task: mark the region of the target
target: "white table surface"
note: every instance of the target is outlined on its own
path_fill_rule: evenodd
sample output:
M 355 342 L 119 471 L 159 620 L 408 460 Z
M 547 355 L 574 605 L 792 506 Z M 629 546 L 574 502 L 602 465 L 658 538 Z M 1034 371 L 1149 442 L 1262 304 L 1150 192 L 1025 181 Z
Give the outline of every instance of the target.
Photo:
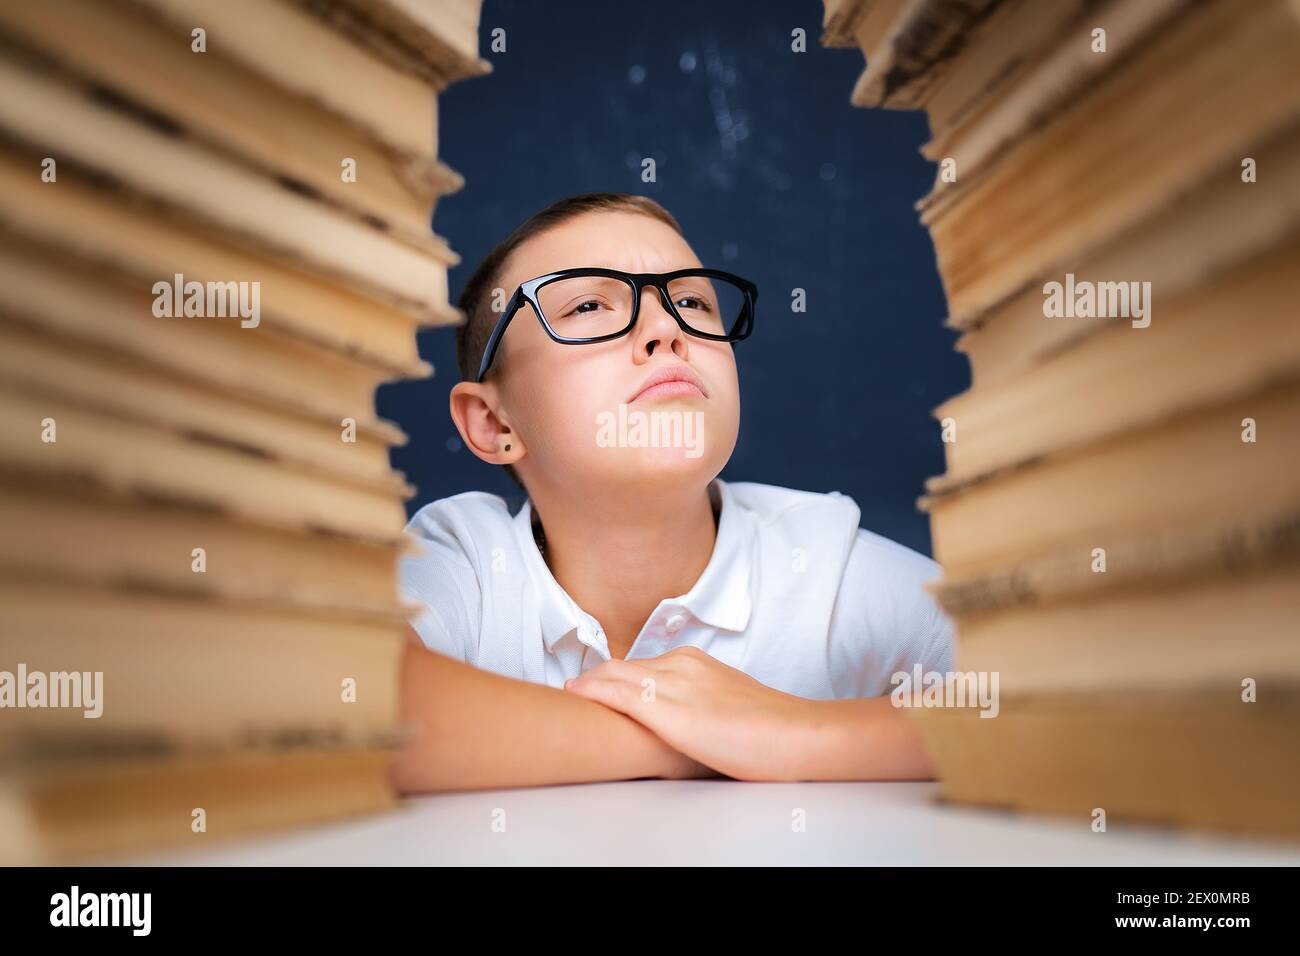
M 113 861 L 128 865 L 828 865 L 1300 865 L 1300 845 L 1110 823 L 1107 833 L 1092 833 L 1087 821 L 945 805 L 933 800 L 937 784 L 889 782 L 801 783 L 746 783 L 723 780 L 681 781 L 637 781 L 452 793 L 407 798 L 397 811 L 271 836 Z M 795 808 L 804 810 L 805 832 L 794 831 Z M 493 820 L 504 820 L 504 831 L 494 831 Z

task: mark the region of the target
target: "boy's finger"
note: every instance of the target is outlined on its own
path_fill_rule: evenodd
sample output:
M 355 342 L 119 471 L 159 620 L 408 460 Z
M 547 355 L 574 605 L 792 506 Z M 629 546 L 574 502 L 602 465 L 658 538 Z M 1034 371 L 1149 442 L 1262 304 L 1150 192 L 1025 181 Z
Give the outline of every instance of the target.
M 589 678 L 598 679 L 611 679 L 631 681 L 639 681 L 644 675 L 644 668 L 640 661 L 634 662 L 615 658 L 603 662 L 585 671 L 577 679 Z
M 567 680 L 564 686 L 565 690 L 602 704 L 632 717 L 640 702 L 636 686 L 623 680 L 588 679 L 585 674 L 582 678 Z

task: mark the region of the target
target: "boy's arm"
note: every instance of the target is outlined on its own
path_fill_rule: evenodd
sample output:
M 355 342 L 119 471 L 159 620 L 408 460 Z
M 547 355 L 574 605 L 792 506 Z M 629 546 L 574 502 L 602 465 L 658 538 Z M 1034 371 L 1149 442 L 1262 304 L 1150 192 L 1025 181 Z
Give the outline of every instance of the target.
M 593 702 L 550 687 L 504 677 L 430 651 L 412 634 L 403 656 L 400 683 L 400 722 L 416 728 L 392 768 L 391 779 L 399 792 L 408 792 L 540 785 L 653 777 L 688 777 L 713 775 L 712 771 L 677 751 L 635 720 Z
M 756 781 L 930 779 L 933 771 L 916 723 L 888 697 L 832 700 L 805 699 L 772 688 L 688 645 L 656 658 L 605 661 L 565 684 L 569 692 L 631 716 L 684 753 L 733 778 Z M 648 685 L 655 693 L 643 693 Z
M 915 720 L 894 704 L 889 696 L 868 698 L 833 700 L 807 700 L 804 724 L 794 731 L 795 738 L 802 741 L 796 776 L 804 780 L 925 780 L 933 778 L 933 768 Z

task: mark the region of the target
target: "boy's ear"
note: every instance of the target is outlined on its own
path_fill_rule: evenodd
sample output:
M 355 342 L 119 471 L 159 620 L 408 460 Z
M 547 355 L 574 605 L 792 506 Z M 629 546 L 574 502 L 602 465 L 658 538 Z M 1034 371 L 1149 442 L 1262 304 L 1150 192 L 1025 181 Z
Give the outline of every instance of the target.
M 513 464 L 524 456 L 525 448 L 519 435 L 511 427 L 493 384 L 462 381 L 453 386 L 449 398 L 450 414 L 465 444 L 477 457 L 490 464 L 502 465 Z

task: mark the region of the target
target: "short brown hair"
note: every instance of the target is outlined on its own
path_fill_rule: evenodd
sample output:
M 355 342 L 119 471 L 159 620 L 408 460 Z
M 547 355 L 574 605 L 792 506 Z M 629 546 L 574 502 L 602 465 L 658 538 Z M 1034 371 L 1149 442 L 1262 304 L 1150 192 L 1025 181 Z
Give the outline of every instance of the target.
M 457 303 L 467 319 L 458 327 L 456 339 L 458 370 L 463 381 L 474 381 L 487 344 L 498 317 L 491 309 L 491 293 L 510 254 L 526 240 L 581 214 L 593 211 L 626 211 L 640 213 L 662 221 L 682 235 L 682 229 L 673 216 L 657 202 L 649 198 L 625 193 L 596 192 L 576 195 L 555 202 L 530 217 L 517 227 L 482 260 L 464 286 Z M 505 469 L 513 481 L 522 489 L 527 490 L 511 465 L 504 465 Z

